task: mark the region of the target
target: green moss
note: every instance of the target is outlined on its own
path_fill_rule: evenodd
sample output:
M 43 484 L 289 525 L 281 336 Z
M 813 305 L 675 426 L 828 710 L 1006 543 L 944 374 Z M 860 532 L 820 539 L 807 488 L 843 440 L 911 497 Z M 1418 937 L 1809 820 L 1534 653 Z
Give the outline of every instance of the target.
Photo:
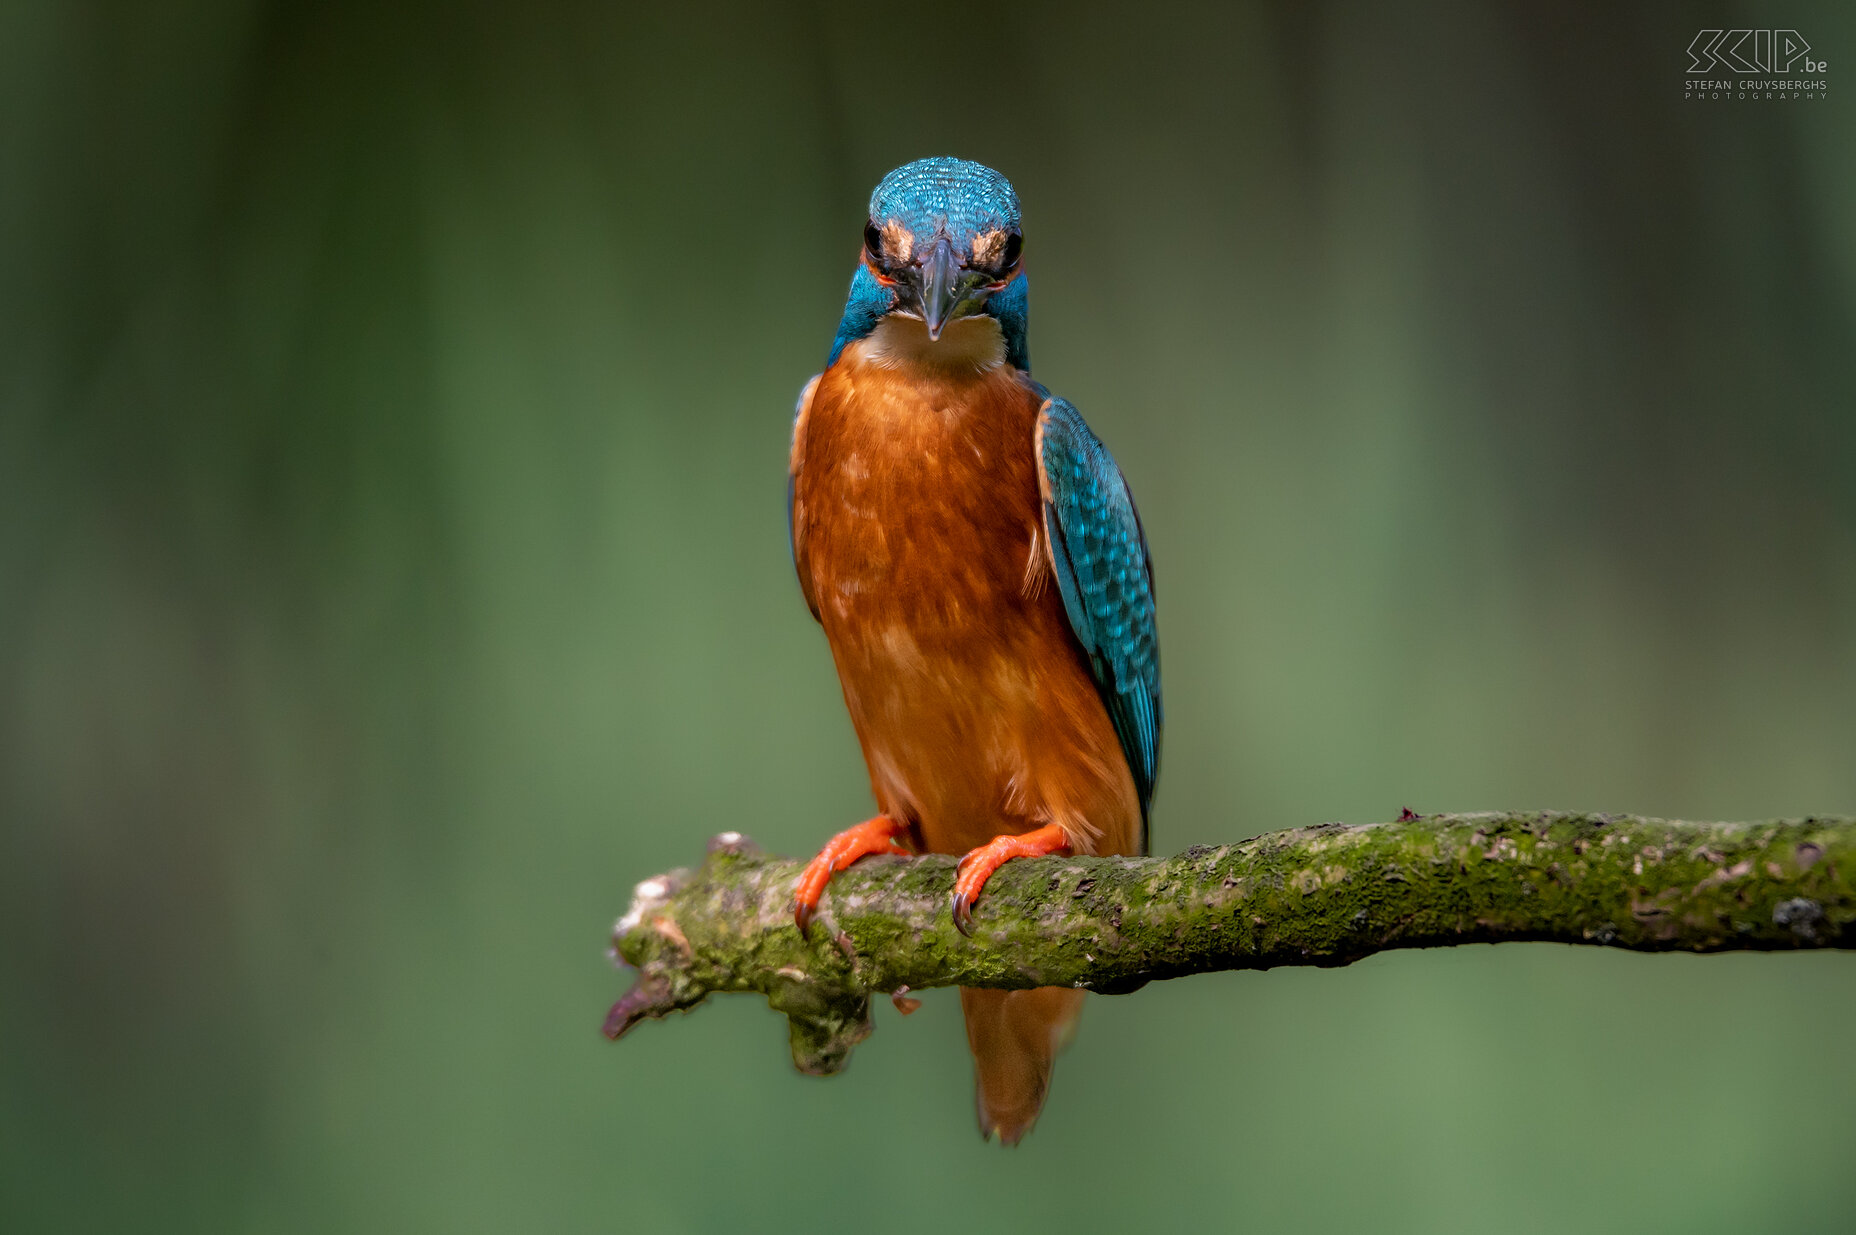
M 976 909 L 971 940 L 955 932 L 948 912 L 956 864 L 944 856 L 869 859 L 833 879 L 807 942 L 791 921 L 791 891 L 802 864 L 766 856 L 740 837 L 719 837 L 701 868 L 648 881 L 614 940 L 616 953 L 639 971 L 639 983 L 608 1020 L 615 1037 L 643 1018 L 694 1007 L 713 992 L 758 991 L 790 1018 L 794 1063 L 808 1072 L 835 1072 L 870 1029 L 870 998 L 899 988 L 1077 986 L 1108 992 L 1132 990 L 1152 979 L 1218 970 L 1294 964 L 1339 965 L 1392 948 L 1534 940 L 1658 951 L 1768 950 L 1856 946 L 1856 900 L 1845 872 L 1856 869 L 1856 823 L 1841 819 L 1699 824 L 1605 815 L 1533 813 L 1436 816 L 1362 827 L 1323 824 L 1163 858 L 1050 858 L 1010 862 L 994 876 Z

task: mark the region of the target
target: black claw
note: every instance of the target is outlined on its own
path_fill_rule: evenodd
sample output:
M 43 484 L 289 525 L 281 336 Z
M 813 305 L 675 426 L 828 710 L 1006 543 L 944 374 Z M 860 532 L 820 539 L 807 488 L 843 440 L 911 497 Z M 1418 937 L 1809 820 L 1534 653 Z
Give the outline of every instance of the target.
M 972 900 L 963 892 L 954 897 L 952 909 L 952 920 L 956 928 L 963 936 L 972 937 Z
M 810 941 L 809 928 L 813 912 L 813 908 L 802 903 L 796 903 L 794 913 L 794 920 L 802 939 Z

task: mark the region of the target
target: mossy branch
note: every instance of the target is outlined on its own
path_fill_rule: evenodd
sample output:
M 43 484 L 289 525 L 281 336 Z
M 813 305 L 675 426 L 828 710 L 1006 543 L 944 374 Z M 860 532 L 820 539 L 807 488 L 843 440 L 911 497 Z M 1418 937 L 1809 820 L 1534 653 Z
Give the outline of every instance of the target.
M 993 877 L 975 910 L 973 938 L 958 934 L 948 912 L 956 863 L 945 856 L 867 859 L 833 878 L 807 942 L 793 925 L 791 893 L 803 864 L 762 854 L 737 833 L 717 837 L 703 865 L 644 881 L 614 933 L 614 956 L 637 970 L 635 986 L 612 1009 L 604 1029 L 615 1039 L 643 1019 L 693 1007 L 715 992 L 756 991 L 789 1017 L 794 1064 L 807 1073 L 835 1073 L 870 1029 L 871 997 L 941 986 L 1012 988 L 1062 985 L 1120 994 L 1162 977 L 1283 965 L 1342 965 L 1383 950 L 1475 943 L 1546 941 L 1652 951 L 1782 950 L 1856 947 L 1856 820 L 1689 823 L 1624 816 L 1524 813 L 1415 816 L 1369 826 L 1320 825 L 1162 858 L 1048 858 L 1010 862 Z

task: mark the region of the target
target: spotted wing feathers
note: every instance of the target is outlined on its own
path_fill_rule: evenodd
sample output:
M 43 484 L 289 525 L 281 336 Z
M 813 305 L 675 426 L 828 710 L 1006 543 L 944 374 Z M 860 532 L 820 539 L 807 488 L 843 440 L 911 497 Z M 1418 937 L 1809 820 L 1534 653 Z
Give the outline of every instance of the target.
M 1068 621 L 1086 655 L 1133 776 L 1143 815 L 1142 852 L 1147 850 L 1147 822 L 1157 777 L 1163 718 L 1151 564 L 1139 517 L 1121 470 L 1072 405 L 1061 399 L 1050 399 L 1040 416 L 1036 440 L 1048 550 Z

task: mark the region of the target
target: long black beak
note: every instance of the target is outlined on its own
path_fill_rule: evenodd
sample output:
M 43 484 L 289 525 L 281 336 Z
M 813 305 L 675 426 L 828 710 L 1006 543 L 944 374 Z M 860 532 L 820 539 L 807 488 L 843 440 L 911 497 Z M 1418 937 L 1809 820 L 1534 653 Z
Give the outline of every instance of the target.
M 938 339 L 957 302 L 957 283 L 959 268 L 953 254 L 950 239 L 941 236 L 934 244 L 920 264 L 920 298 L 923 317 L 931 341 Z

